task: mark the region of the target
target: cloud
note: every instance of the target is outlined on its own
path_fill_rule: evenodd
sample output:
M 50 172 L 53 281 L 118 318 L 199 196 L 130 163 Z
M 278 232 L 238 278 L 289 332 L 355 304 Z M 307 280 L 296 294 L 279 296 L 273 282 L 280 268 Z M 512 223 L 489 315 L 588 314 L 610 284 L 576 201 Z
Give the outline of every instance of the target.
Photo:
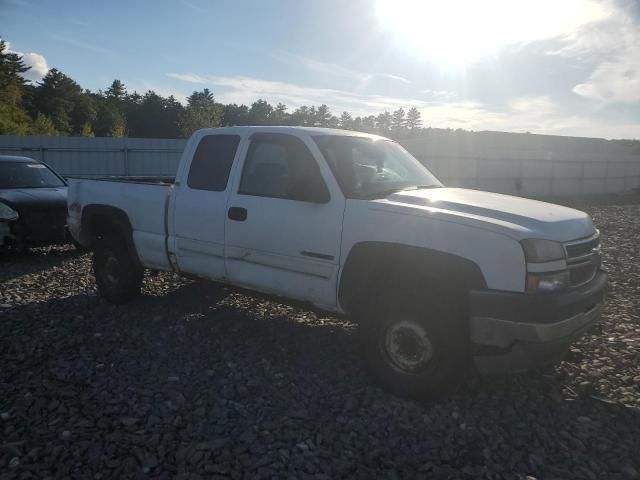
M 46 58 L 42 55 L 34 52 L 24 53 L 11 50 L 10 42 L 6 42 L 8 52 L 14 53 L 22 57 L 22 59 L 26 66 L 31 67 L 30 69 L 22 74 L 22 77 L 30 82 L 35 83 L 41 80 L 49 70 Z
M 538 0 L 531 2 L 509 0 L 451 1 L 430 2 L 417 0 L 377 0 L 373 8 L 381 30 L 400 51 L 414 53 L 416 60 L 427 59 L 440 66 L 451 69 L 463 68 L 474 62 L 495 56 L 505 45 L 524 45 L 543 39 L 570 34 L 582 26 L 608 15 L 600 0 Z
M 622 120 L 605 120 L 598 113 L 597 109 L 584 112 L 569 112 L 548 96 L 538 96 L 536 97 L 517 97 L 510 102 L 506 110 L 496 110 L 486 105 L 475 102 L 459 102 L 428 105 L 419 109 L 421 113 L 424 125 L 445 128 L 459 128 L 478 131 L 486 130 L 576 136 L 602 138 L 640 138 L 640 123 Z
M 369 79 L 376 78 L 384 78 L 401 82 L 401 83 L 410 84 L 411 82 L 407 79 L 401 76 L 393 74 L 383 73 L 376 73 L 372 74 L 369 74 L 368 77 Z
M 199 12 L 203 12 L 207 11 L 206 9 L 188 0 L 180 0 L 180 3 L 184 6 L 194 11 Z
M 185 82 L 221 88 L 215 93 L 218 100 L 227 103 L 241 103 L 250 104 L 259 98 L 265 99 L 272 102 L 282 102 L 293 108 L 303 105 L 320 104 L 325 103 L 336 112 L 347 110 L 356 115 L 378 113 L 384 110 L 394 110 L 402 106 L 406 107 L 425 105 L 423 101 L 407 98 L 400 98 L 369 94 L 362 94 L 338 89 L 307 87 L 285 82 L 267 80 L 243 76 L 226 76 L 204 75 L 192 73 L 168 73 L 169 77 Z
M 576 94 L 589 98 L 599 100 L 605 102 L 640 102 L 640 59 L 635 58 L 609 62 L 604 62 L 599 65 L 586 82 L 577 85 L 573 90 Z
M 640 31 L 640 8 L 636 5 L 635 11 L 629 2 L 623 1 L 603 0 L 602 5 L 609 12 L 607 16 L 584 26 L 565 38 L 563 46 L 551 54 L 591 64 L 592 68 L 587 78 L 575 85 L 572 91 L 582 97 L 604 103 L 633 103 L 640 102 Z
M 448 99 L 452 99 L 456 97 L 456 93 L 451 91 L 443 90 L 424 89 L 419 92 L 430 97 L 436 98 L 442 100 Z
M 602 60 L 593 71 L 586 81 L 575 86 L 573 92 L 584 97 L 605 102 L 612 102 L 631 103 L 640 102 L 640 24 L 628 17 L 623 19 L 617 16 L 599 29 L 600 37 L 599 48 Z
M 358 82 L 360 88 L 365 88 L 370 81 L 378 79 L 385 79 L 407 84 L 412 83 L 407 79 L 397 74 L 385 73 L 365 73 L 350 69 L 334 63 L 324 62 L 308 57 L 281 50 L 276 50 L 270 55 L 275 59 L 282 62 L 299 66 L 312 71 L 329 76 L 340 77 L 353 81 Z
M 640 138 L 640 123 L 616 119 L 603 119 L 596 108 L 579 112 L 572 111 L 549 95 L 519 96 L 511 99 L 505 107 L 493 107 L 482 102 L 444 99 L 427 101 L 406 97 L 396 97 L 357 93 L 336 89 L 307 87 L 289 83 L 242 76 L 220 76 L 189 73 L 169 73 L 169 77 L 185 82 L 215 88 L 217 100 L 224 103 L 250 104 L 260 98 L 273 103 L 282 102 L 293 108 L 303 105 L 315 105 L 326 103 L 335 115 L 345 109 L 354 115 L 366 115 L 395 110 L 400 107 L 416 107 L 421 113 L 424 125 L 440 128 L 460 128 L 479 131 L 486 130 L 597 137 L 614 138 Z
M 34 52 L 30 52 L 24 54 L 22 58 L 25 64 L 31 67 L 28 71 L 23 74 L 24 78 L 34 83 L 39 81 L 45 76 L 49 69 L 46 58 L 42 55 Z
M 96 53 L 104 55 L 104 54 L 111 55 L 116 54 L 113 50 L 100 46 L 89 43 L 78 39 L 71 36 L 67 36 L 61 35 L 54 33 L 49 33 L 48 37 L 59 42 L 75 47 L 90 51 Z
M 515 114 L 530 113 L 535 112 L 536 115 L 547 117 L 553 114 L 558 114 L 559 107 L 557 103 L 552 100 L 549 96 L 544 95 L 540 96 L 533 96 L 517 97 L 510 102 L 510 111 Z
M 89 27 L 92 25 L 88 22 L 75 17 L 68 18 L 68 22 L 74 25 L 81 27 Z

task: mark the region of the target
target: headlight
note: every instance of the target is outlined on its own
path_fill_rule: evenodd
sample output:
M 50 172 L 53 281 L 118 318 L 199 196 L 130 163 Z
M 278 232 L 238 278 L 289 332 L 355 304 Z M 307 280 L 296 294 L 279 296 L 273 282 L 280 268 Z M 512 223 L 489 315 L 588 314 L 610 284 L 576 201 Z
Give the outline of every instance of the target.
M 528 274 L 527 276 L 526 289 L 527 293 L 550 293 L 560 291 L 568 287 L 569 281 L 569 274 L 566 270 L 562 272 L 540 274 Z
M 19 217 L 18 213 L 13 209 L 4 203 L 0 202 L 0 220 L 4 220 L 13 221 L 17 220 Z
M 527 262 L 534 263 L 539 263 L 548 262 L 556 260 L 561 260 L 565 258 L 565 253 L 563 245 L 560 243 L 555 241 L 539 239 L 526 239 L 521 242 L 524 250 Z

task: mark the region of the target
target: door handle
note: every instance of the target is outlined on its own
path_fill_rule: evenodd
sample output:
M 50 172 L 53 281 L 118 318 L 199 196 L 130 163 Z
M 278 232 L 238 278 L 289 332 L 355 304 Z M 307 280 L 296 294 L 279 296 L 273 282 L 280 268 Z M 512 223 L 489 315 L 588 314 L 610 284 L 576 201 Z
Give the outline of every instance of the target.
M 228 211 L 228 218 L 235 221 L 245 221 L 247 218 L 247 211 L 245 208 L 239 207 L 230 207 Z

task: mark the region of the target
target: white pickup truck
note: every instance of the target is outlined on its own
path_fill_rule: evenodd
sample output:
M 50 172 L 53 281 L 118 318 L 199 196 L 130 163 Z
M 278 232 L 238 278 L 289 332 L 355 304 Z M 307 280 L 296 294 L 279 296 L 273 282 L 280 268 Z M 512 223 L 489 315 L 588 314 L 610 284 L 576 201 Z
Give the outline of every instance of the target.
M 198 130 L 187 143 L 175 179 L 136 179 L 70 180 L 68 197 L 68 227 L 77 241 L 93 250 L 93 266 L 99 293 L 112 303 L 125 303 L 140 293 L 144 269 L 172 271 L 310 304 L 322 310 L 350 316 L 358 321 L 367 363 L 382 386 L 401 395 L 427 397 L 448 391 L 472 365 L 481 373 L 519 371 L 549 364 L 562 358 L 569 345 L 600 318 L 608 278 L 600 266 L 600 236 L 587 213 L 529 199 L 465 189 L 444 187 L 429 171 L 398 144 L 382 137 L 341 130 L 283 127 L 236 127 Z

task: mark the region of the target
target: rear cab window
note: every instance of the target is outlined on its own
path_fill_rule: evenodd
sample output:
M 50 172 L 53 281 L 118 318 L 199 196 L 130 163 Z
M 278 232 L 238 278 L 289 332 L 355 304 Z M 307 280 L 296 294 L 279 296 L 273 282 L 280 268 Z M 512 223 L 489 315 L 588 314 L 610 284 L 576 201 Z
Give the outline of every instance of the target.
M 208 135 L 202 138 L 197 147 L 192 160 L 188 176 L 187 183 L 188 187 L 197 190 L 220 191 L 226 190 L 227 185 L 230 173 L 240 140 L 240 135 L 235 135 L 220 134 L 218 135 Z

